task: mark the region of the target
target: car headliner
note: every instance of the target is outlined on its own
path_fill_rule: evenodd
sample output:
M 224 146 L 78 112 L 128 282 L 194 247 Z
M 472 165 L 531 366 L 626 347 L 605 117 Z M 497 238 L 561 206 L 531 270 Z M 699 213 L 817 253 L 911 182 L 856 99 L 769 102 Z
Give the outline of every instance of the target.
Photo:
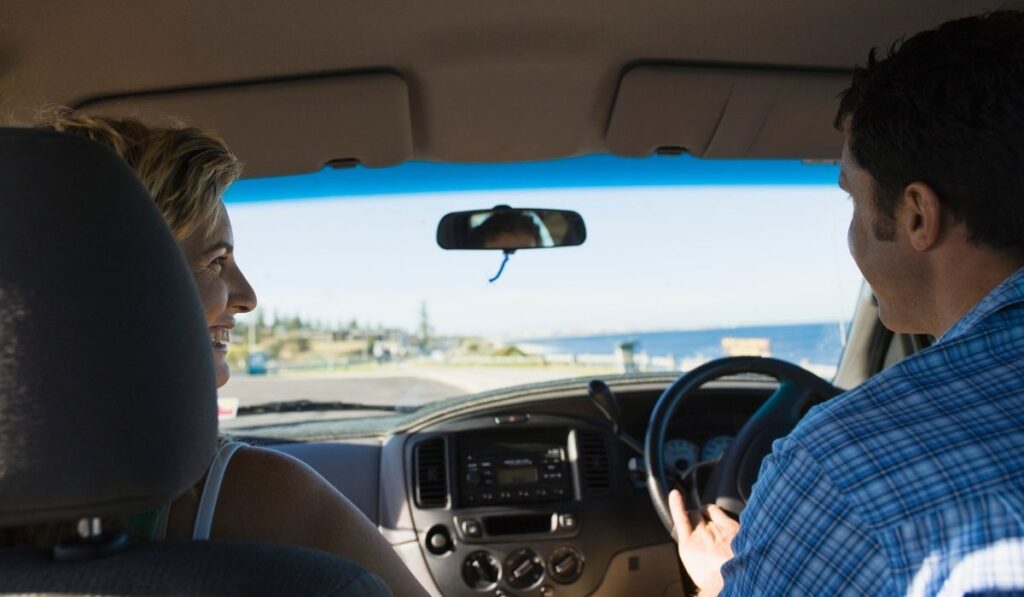
M 306 2 L 188 1 L 29 2 L 0 0 L 0 106 L 13 122 L 26 122 L 41 105 L 67 105 L 95 112 L 180 118 L 219 131 L 247 164 L 248 177 L 311 172 L 337 159 L 384 167 L 409 160 L 495 162 L 539 160 L 596 153 L 641 156 L 666 148 L 706 157 L 835 159 L 842 139 L 830 126 L 837 95 L 853 66 L 864 61 L 868 50 L 952 18 L 1022 3 L 991 0 L 914 0 L 898 2 L 825 2 L 810 0 L 700 2 L 679 0 L 590 1 L 582 0 L 494 2 L 463 0 L 427 2 L 310 0 Z

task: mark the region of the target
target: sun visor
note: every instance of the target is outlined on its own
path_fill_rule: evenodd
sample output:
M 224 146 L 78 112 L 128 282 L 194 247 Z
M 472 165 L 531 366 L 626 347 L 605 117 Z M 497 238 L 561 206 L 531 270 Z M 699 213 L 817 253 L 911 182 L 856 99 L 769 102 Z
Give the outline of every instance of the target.
M 711 158 L 772 158 L 839 159 L 844 137 L 832 127 L 840 92 L 850 85 L 851 75 L 779 70 L 717 68 L 662 65 L 641 65 L 629 69 L 622 78 L 607 132 L 608 148 L 615 154 L 632 157 L 646 156 L 663 148 L 680 149 L 697 156 Z
M 153 124 L 176 119 L 219 133 L 244 164 L 246 178 L 301 173 L 319 170 L 328 163 L 341 160 L 356 160 L 365 166 L 376 167 L 395 165 L 411 158 L 413 148 L 408 88 L 401 77 L 389 72 L 351 75 L 129 95 L 89 102 L 78 109 L 85 113 L 136 117 Z

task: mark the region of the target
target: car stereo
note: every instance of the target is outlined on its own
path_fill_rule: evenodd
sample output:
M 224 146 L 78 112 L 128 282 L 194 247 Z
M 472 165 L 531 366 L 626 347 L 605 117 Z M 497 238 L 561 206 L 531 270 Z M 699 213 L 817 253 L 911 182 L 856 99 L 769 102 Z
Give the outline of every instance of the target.
M 572 499 L 571 473 L 567 458 L 567 430 L 525 430 L 512 433 L 481 435 L 459 435 L 458 440 L 459 490 L 460 506 L 468 507 L 517 504 Z

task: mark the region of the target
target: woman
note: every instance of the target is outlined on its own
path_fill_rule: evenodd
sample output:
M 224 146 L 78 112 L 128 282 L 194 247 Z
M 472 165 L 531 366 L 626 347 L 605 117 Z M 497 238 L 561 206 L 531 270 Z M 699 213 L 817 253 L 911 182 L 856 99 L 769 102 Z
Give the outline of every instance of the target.
M 396 595 L 426 594 L 373 524 L 354 505 L 308 465 L 284 453 L 222 441 L 210 471 L 201 483 L 158 512 L 141 518 L 151 538 L 269 541 L 316 548 L 344 556 L 382 577 Z M 230 375 L 226 352 L 235 315 L 255 309 L 257 297 L 235 261 L 231 223 L 222 200 L 223 191 L 241 174 L 242 166 L 218 137 L 190 127 L 150 127 L 135 120 L 81 116 L 63 112 L 45 126 L 54 130 L 85 137 L 109 146 L 134 169 L 173 231 L 194 276 L 210 332 L 218 387 L 226 383 Z

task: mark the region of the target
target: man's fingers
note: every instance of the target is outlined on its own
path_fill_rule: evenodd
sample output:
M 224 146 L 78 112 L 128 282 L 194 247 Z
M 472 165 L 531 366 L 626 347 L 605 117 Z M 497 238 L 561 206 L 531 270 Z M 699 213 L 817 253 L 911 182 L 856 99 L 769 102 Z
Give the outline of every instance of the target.
M 739 529 L 739 524 L 721 509 L 714 505 L 709 505 L 707 511 L 710 518 L 718 527 L 724 530 L 734 532 Z
M 668 499 L 670 512 L 674 522 L 678 539 L 682 540 L 688 537 L 692 532 L 692 527 L 684 506 L 683 499 L 679 491 L 673 489 L 669 494 Z

